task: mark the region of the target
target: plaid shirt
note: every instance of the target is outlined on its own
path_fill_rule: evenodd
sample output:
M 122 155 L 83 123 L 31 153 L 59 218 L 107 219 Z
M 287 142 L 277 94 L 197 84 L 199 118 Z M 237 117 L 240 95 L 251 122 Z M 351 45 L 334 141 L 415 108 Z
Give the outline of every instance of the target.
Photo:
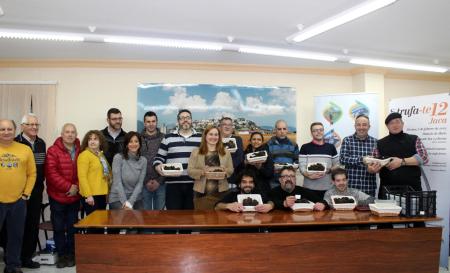
M 417 153 L 412 156 L 419 162 L 419 166 L 428 163 L 429 159 L 426 148 L 425 147 L 423 143 L 419 137 L 417 137 L 415 145 L 416 152 Z M 374 157 L 378 158 L 380 157 L 378 149 L 375 147 L 372 154 Z
M 368 172 L 366 166 L 363 162 L 363 157 L 372 154 L 372 153 L 376 147 L 377 139 L 376 139 L 368 135 L 366 139 L 360 139 L 355 134 L 344 138 L 342 144 L 340 151 L 340 163 L 344 165 L 347 171 L 349 180 L 348 184 L 350 188 L 358 189 L 372 196 L 375 196 L 377 186 L 376 181 L 376 175 Z

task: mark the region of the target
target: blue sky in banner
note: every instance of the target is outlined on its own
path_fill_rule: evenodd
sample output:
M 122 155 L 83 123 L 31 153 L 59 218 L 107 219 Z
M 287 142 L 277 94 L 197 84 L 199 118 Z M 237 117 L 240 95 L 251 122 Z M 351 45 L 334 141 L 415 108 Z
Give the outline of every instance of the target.
M 139 84 L 138 89 L 138 129 L 142 128 L 139 124 L 145 112 L 150 110 L 154 111 L 158 114 L 159 122 L 170 126 L 176 122 L 176 114 L 179 109 L 186 108 L 192 111 L 194 120 L 217 118 L 224 116 L 229 116 L 233 118 L 245 118 L 254 122 L 261 127 L 268 127 L 272 128 L 276 120 L 283 119 L 287 121 L 291 131 L 295 131 L 296 117 L 296 95 L 294 90 L 289 87 L 271 87 L 249 86 L 225 85 L 199 84 Z

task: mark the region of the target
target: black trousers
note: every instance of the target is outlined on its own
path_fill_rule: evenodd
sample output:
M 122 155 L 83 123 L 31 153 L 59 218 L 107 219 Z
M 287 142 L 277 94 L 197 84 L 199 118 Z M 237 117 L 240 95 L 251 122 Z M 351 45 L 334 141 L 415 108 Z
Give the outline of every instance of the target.
M 44 186 L 43 184 L 36 184 L 30 196 L 30 198 L 27 202 L 27 212 L 25 222 L 25 226 L 23 240 L 21 256 L 22 262 L 30 261 L 35 251 L 37 246 L 39 233 L 39 227 L 41 211 L 42 201 L 42 197 Z
M 190 210 L 194 209 L 193 198 L 193 183 L 179 183 L 175 184 L 166 184 L 166 208 L 169 210 Z

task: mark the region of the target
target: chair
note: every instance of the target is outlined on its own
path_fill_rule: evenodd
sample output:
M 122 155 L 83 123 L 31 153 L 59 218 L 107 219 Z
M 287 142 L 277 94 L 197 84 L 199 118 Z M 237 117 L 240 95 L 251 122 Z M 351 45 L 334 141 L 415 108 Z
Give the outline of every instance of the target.
M 48 220 L 45 219 L 45 211 L 48 206 L 49 208 L 49 203 L 44 203 L 46 204 L 41 204 L 41 222 L 39 225 L 39 230 L 43 230 L 44 231 L 45 239 L 48 240 L 48 233 L 49 231 L 53 231 L 53 227 L 51 222 L 48 218 Z M 40 251 L 42 251 L 42 246 L 39 238 L 38 241 L 38 246 Z

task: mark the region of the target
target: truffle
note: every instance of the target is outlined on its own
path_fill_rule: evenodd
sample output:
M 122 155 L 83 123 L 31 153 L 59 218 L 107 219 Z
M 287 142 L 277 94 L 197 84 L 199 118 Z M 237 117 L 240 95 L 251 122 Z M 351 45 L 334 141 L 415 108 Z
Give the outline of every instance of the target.
M 316 164 L 312 164 L 308 166 L 308 171 L 325 171 L 325 166 L 323 164 L 319 163 L 314 163 Z
M 243 206 L 254 206 L 258 205 L 258 201 L 254 199 L 250 198 L 252 197 L 248 197 L 242 200 L 244 201 L 242 202 Z
M 339 198 L 334 198 L 334 203 L 336 204 L 340 204 L 355 203 L 354 199 L 347 197 L 343 197 Z

